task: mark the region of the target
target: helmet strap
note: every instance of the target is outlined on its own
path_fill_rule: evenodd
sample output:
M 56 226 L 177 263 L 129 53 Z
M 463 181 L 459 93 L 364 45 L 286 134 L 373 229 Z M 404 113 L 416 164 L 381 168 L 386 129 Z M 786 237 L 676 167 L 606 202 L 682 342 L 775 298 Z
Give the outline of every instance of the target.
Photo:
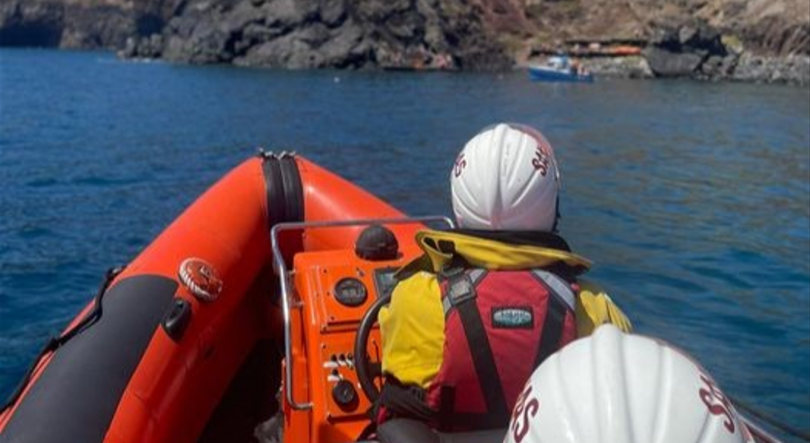
M 561 217 L 560 210 L 560 198 L 558 193 L 555 204 L 555 220 L 551 230 L 552 233 L 557 234 L 558 234 L 558 229 L 559 221 Z

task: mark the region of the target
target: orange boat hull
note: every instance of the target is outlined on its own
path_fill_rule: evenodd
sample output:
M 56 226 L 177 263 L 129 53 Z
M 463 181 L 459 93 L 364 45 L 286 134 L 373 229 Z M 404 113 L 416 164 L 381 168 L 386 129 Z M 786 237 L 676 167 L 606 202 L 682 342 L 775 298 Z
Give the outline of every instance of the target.
M 0 442 L 98 441 L 107 443 L 216 441 L 223 431 L 212 428 L 212 417 L 220 413 L 231 383 L 257 344 L 283 340 L 282 315 L 271 257 L 270 226 L 280 222 L 342 220 L 402 217 L 402 213 L 362 189 L 304 159 L 267 157 L 247 160 L 215 184 L 169 226 L 112 281 L 104 296 L 102 318 L 58 349 L 43 354 L 16 399 L 0 414 Z M 351 323 L 325 333 L 323 325 L 336 317 L 356 318 L 359 311 L 336 308 L 330 313 L 302 310 L 293 316 L 294 367 L 296 398 L 314 401 L 314 410 L 295 412 L 286 407 L 288 441 L 347 441 L 355 438 L 366 422 L 359 407 L 338 424 L 326 409 L 329 384 L 320 384 L 320 349 L 345 347 Z M 316 269 L 332 251 L 352 251 L 361 226 L 284 233 L 280 240 L 287 261 L 302 269 Z M 182 282 L 177 269 L 189 257 L 207 261 L 222 285 L 216 301 L 202 301 Z M 397 266 L 419 253 L 411 240 L 420 224 L 390 225 L 402 246 L 400 257 L 385 266 Z M 174 304 L 186 304 L 191 314 L 178 339 L 169 335 L 165 323 Z M 273 380 L 255 380 L 256 389 L 268 390 L 254 396 L 274 408 L 280 368 L 265 375 Z M 130 329 L 144 329 L 136 334 L 123 329 L 116 315 L 127 319 L 127 311 L 149 320 Z M 354 272 L 352 266 L 364 266 L 361 260 L 347 256 L 334 263 L 347 272 Z M 68 333 L 94 312 L 92 301 L 64 331 Z M 304 270 L 296 283 L 307 291 L 317 292 L 312 281 L 303 281 Z M 85 395 L 100 386 L 112 386 L 105 395 Z M 55 414 L 65 416 L 45 423 L 40 418 Z M 122 337 L 99 337 L 95 329 Z M 218 441 L 237 441 L 223 436 Z

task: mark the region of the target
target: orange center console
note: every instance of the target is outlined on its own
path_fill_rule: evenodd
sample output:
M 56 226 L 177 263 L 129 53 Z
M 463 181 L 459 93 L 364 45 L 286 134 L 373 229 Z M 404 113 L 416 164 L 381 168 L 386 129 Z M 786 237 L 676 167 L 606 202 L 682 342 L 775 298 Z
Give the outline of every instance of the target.
M 294 382 L 308 389 L 295 388 L 296 399 L 308 401 L 312 407 L 309 411 L 311 440 L 324 443 L 354 441 L 368 423 L 368 412 L 372 405 L 363 393 L 358 382 L 354 347 L 356 334 L 361 318 L 377 298 L 390 293 L 395 283 L 393 273 L 406 262 L 404 258 L 385 261 L 368 261 L 360 259 L 350 250 L 298 253 L 294 260 L 294 285 L 300 308 L 300 317 L 293 319 L 293 337 L 299 335 L 303 347 L 294 346 L 298 350 L 304 350 L 300 354 L 294 350 Z M 381 361 L 381 346 L 379 334 L 375 327 L 370 336 L 367 346 L 369 362 Z
M 452 222 L 444 215 L 413 218 L 319 222 L 279 223 L 271 229 L 274 265 L 280 278 L 281 299 L 284 316 L 284 358 L 281 405 L 284 417 L 284 443 L 316 442 L 321 443 L 338 443 L 355 442 L 369 424 L 371 403 L 358 380 L 358 373 L 364 373 L 363 384 L 370 396 L 381 381 L 372 379 L 374 371 L 369 366 L 381 362 L 382 346 L 379 332 L 373 322 L 374 310 L 381 306 L 376 301 L 389 295 L 395 284 L 394 273 L 422 252 L 412 241 L 415 231 L 427 223 L 442 223 L 452 227 Z M 323 239 L 329 240 L 328 228 L 354 227 L 366 225 L 358 237 L 347 240 L 344 232 L 342 247 L 307 249 L 294 255 L 290 270 L 282 252 L 279 235 L 282 231 L 305 230 L 304 238 L 314 231 Z M 369 338 L 354 350 L 359 328 Z

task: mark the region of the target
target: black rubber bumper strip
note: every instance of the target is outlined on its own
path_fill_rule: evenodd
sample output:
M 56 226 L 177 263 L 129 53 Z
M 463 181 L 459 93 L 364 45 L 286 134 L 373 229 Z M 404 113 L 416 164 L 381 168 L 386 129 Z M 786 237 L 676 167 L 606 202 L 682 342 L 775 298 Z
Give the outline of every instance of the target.
M 266 188 L 268 229 L 281 222 L 298 222 L 304 220 L 304 204 L 303 187 L 296 160 L 291 156 L 277 156 L 270 154 L 263 154 L 263 170 Z
M 297 163 L 293 157 L 289 156 L 280 158 L 280 168 L 284 190 L 284 200 L 286 207 L 285 212 L 288 219 L 284 221 L 297 222 L 304 221 L 304 203 L 303 186 Z
M 99 443 L 103 441 L 121 398 L 174 296 L 178 284 L 170 278 L 152 275 L 140 275 L 122 280 L 109 289 L 104 298 L 104 315 L 90 328 L 77 335 L 58 350 L 44 371 L 23 399 L 0 436 L 0 443 Z

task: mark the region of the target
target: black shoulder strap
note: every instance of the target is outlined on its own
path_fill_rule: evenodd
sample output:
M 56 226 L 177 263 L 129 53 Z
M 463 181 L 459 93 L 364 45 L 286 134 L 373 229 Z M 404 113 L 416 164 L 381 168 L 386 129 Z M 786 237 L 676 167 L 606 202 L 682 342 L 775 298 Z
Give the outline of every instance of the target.
M 535 368 L 541 364 L 551 355 L 559 349 L 564 327 L 566 312 L 566 306 L 556 297 L 550 295 L 549 300 L 548 309 L 542 331 L 542 335 L 539 344 L 535 360 Z
M 451 304 L 458 312 L 479 381 L 487 406 L 488 413 L 494 417 L 500 417 L 507 421 L 509 415 L 502 386 L 486 331 L 476 301 L 476 283 L 483 278 L 484 273 L 477 275 L 474 282 L 470 275 L 473 271 L 456 271 L 444 274 L 448 284 L 446 298 L 450 299 Z
M 541 364 L 551 355 L 559 349 L 560 344 L 565 325 L 565 320 L 566 314 L 569 308 L 566 304 L 549 284 L 535 272 L 532 273 L 537 282 L 545 287 L 548 293 L 548 302 L 547 311 L 542 330 L 535 359 L 535 369 Z

